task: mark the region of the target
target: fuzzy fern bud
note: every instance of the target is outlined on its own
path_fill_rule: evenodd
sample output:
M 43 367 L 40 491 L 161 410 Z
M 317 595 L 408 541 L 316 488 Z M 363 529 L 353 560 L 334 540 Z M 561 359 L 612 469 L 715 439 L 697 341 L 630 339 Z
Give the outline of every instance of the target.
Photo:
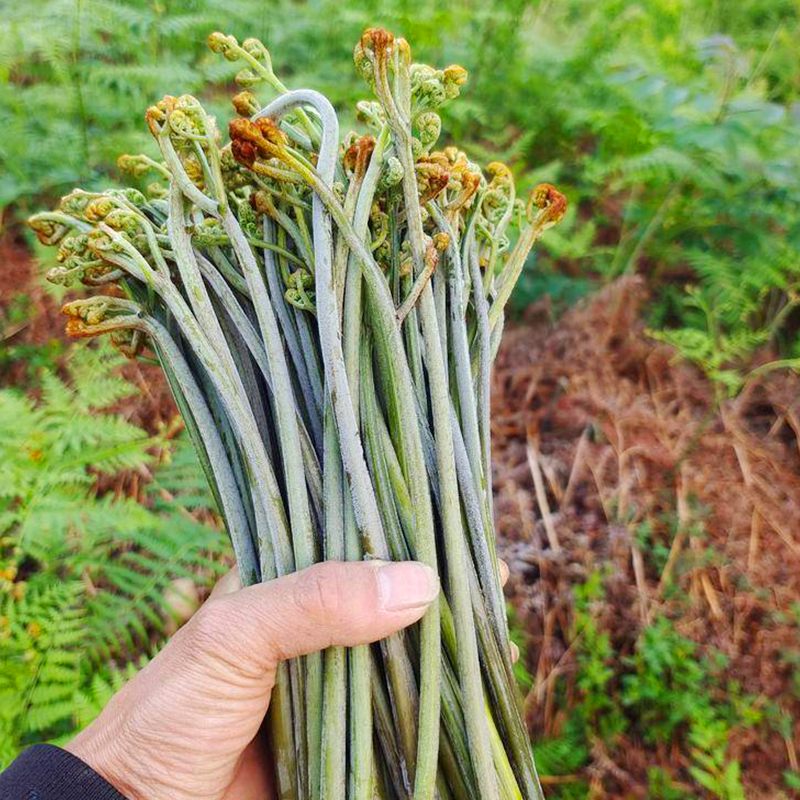
M 356 105 L 356 116 L 359 121 L 366 124 L 372 128 L 378 130 L 386 121 L 385 113 L 381 105 L 378 101 L 373 101 L 361 100 Z
M 239 45 L 238 40 L 233 35 L 227 35 L 217 31 L 210 34 L 207 38 L 207 43 L 212 52 L 220 54 L 228 61 L 236 61 L 239 57 L 238 51 Z
M 98 222 L 103 220 L 115 206 L 113 201 L 110 197 L 101 196 L 88 203 L 84 211 L 84 218 L 90 222 Z
M 147 185 L 146 190 L 148 197 L 155 199 L 160 199 L 165 198 L 168 194 L 168 189 L 161 183 L 157 181 L 153 181 Z
M 111 333 L 113 344 L 129 357 L 136 355 L 140 350 L 142 338 L 138 329 L 141 307 L 136 303 L 127 299 L 108 296 L 96 296 L 69 302 L 62 306 L 61 313 L 68 317 L 66 333 L 73 338 L 86 338 L 105 333 Z
M 381 28 L 368 28 L 363 32 L 361 37 L 354 49 L 354 62 L 357 73 L 371 86 L 375 85 L 376 69 L 385 68 L 395 48 L 395 40 L 393 34 Z
M 122 173 L 130 175 L 135 178 L 141 178 L 154 168 L 152 160 L 141 154 L 137 155 L 123 154 L 117 158 L 116 164 L 118 168 Z
M 433 245 L 438 252 L 444 252 L 450 244 L 450 239 L 449 235 L 443 232 L 438 232 L 432 237 Z
M 240 86 L 246 88 L 255 86 L 263 80 L 249 69 L 244 68 L 237 73 L 234 80 Z
M 292 305 L 302 310 L 316 314 L 315 295 L 313 291 L 314 279 L 308 270 L 301 268 L 289 274 L 288 282 L 289 287 L 285 293 L 285 299 Z
M 554 225 L 562 219 L 566 211 L 567 204 L 566 197 L 551 184 L 543 183 L 535 187 L 530 196 L 527 208 L 527 215 L 530 222 L 541 220 L 542 224 L 547 227 Z M 533 208 L 538 209 L 538 213 L 534 215 Z
M 486 169 L 491 177 L 486 191 L 483 196 L 482 205 L 482 211 L 487 220 L 494 224 L 498 223 L 507 212 L 514 196 L 514 179 L 510 169 L 504 164 L 500 162 L 491 162 Z
M 404 171 L 401 163 L 397 157 L 390 156 L 385 159 L 384 168 L 379 181 L 380 188 L 385 190 L 393 187 L 399 184 L 403 180 Z
M 251 117 L 257 113 L 261 107 L 253 93 L 248 91 L 241 91 L 232 98 L 232 104 L 238 115 L 245 117 Z
M 113 208 L 106 216 L 104 220 L 105 224 L 110 228 L 125 234 L 130 238 L 135 236 L 139 233 L 140 225 L 138 217 L 127 209 L 121 208 Z
M 88 237 L 85 233 L 64 239 L 58 249 L 56 257 L 58 262 L 68 267 L 74 267 L 89 254 L 88 245 Z
M 90 193 L 80 189 L 75 189 L 67 195 L 61 198 L 58 206 L 58 210 L 69 215 L 80 219 L 84 219 L 84 212 L 88 204 L 98 195 Z
M 117 254 L 125 252 L 124 247 L 120 241 L 111 234 L 99 229 L 94 229 L 87 234 L 87 240 L 88 246 L 95 255 L 102 259 L 109 254 Z
M 70 286 L 76 280 L 80 280 L 83 276 L 85 272 L 85 266 L 81 265 L 71 267 L 61 266 L 51 268 L 46 274 L 46 279 L 49 283 L 66 287 Z
M 104 193 L 108 196 L 114 198 L 137 208 L 143 207 L 146 203 L 146 197 L 137 189 L 130 187 L 119 189 L 111 189 Z
M 175 106 L 176 98 L 170 95 L 166 95 L 157 103 L 146 110 L 145 115 L 145 121 L 152 135 L 157 139 L 161 129 L 166 122 L 169 114 Z
M 265 118 L 261 118 L 255 122 L 242 118 L 235 118 L 229 122 L 229 132 L 231 140 L 231 152 L 237 161 L 247 167 L 252 168 L 256 160 L 285 156 L 286 136 L 272 120 Z
M 61 222 L 54 220 L 50 214 L 44 213 L 33 215 L 28 221 L 28 225 L 34 232 L 41 243 L 47 246 L 54 246 L 58 244 L 66 237 L 70 230 L 69 226 Z
M 444 87 L 446 96 L 448 100 L 455 99 L 460 93 L 460 88 L 466 84 L 468 76 L 467 70 L 458 65 L 451 65 L 444 70 Z
M 224 245 L 229 244 L 229 238 L 227 234 L 224 230 L 220 221 L 210 217 L 203 220 L 200 224 L 194 226 L 191 231 L 191 237 L 194 244 L 199 247 L 206 247 Z
M 439 115 L 431 110 L 418 114 L 414 120 L 414 124 L 422 150 L 427 151 L 437 142 L 441 133 L 441 119 Z
M 412 97 L 420 106 L 430 108 L 438 108 L 446 101 L 447 97 L 444 85 L 444 73 L 425 64 L 413 64 L 410 69 L 411 87 Z
M 250 37 L 242 42 L 242 49 L 248 54 L 262 63 L 269 73 L 273 72 L 271 56 L 265 45 L 258 39 Z

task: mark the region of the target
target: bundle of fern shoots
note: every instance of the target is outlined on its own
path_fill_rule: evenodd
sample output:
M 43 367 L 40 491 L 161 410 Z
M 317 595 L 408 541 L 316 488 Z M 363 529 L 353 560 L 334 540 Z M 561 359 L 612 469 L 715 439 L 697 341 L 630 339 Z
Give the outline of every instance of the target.
M 227 525 L 243 582 L 267 581 L 324 560 L 419 560 L 438 570 L 443 592 L 419 624 L 374 646 L 330 650 L 281 665 L 269 719 L 280 798 L 304 800 L 506 800 L 542 797 L 514 680 L 493 529 L 490 436 L 490 371 L 502 332 L 505 306 L 534 242 L 564 214 L 565 198 L 550 185 L 539 185 L 525 203 L 517 199 L 511 171 L 495 162 L 484 173 L 455 147 L 434 149 L 442 128 L 438 108 L 457 97 L 467 75 L 458 65 L 441 70 L 412 62 L 409 44 L 383 30 L 368 29 L 355 47 L 355 64 L 376 98 L 357 104 L 358 116 L 371 132 L 340 137 L 337 116 L 329 100 L 314 90 L 288 90 L 274 74 L 269 52 L 260 41 L 212 33 L 208 46 L 229 61 L 243 62 L 227 144 L 223 145 L 214 120 L 193 96 L 165 97 L 145 113 L 162 158 L 122 155 L 118 166 L 144 184 L 149 172 L 157 179 L 145 189 L 70 192 L 55 209 L 29 220 L 41 241 L 60 249 L 50 280 L 64 284 L 78 280 L 98 293 L 65 304 L 68 333 L 81 338 L 106 333 L 130 355 L 153 353 L 163 368 Z M 254 92 L 261 89 L 277 97 L 263 107 Z

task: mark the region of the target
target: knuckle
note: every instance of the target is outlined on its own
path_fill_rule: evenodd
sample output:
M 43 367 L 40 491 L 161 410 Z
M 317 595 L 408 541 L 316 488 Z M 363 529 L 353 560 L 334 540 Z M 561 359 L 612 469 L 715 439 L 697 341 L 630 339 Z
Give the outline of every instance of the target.
M 215 652 L 219 649 L 220 643 L 225 640 L 227 634 L 230 630 L 230 621 L 227 614 L 227 606 L 223 600 L 210 600 L 203 605 L 186 627 L 187 638 L 190 640 L 192 648 L 201 651 Z
M 339 614 L 342 599 L 340 583 L 337 570 L 328 565 L 317 565 L 306 570 L 299 575 L 296 596 L 296 601 L 298 608 L 303 615 L 317 619 L 335 619 Z

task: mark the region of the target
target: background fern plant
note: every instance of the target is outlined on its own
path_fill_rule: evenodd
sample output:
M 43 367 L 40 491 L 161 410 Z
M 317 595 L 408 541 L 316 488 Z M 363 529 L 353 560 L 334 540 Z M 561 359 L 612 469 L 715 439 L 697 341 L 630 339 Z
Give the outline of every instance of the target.
M 145 0 L 48 0 L 6 8 L 0 39 L 0 115 L 6 122 L 0 148 L 0 205 L 18 220 L 40 204 L 41 195 L 54 195 L 79 182 L 89 190 L 117 177 L 113 159 L 119 152 L 156 152 L 140 121 L 140 108 L 176 87 L 195 94 L 225 123 L 224 89 L 237 66 L 203 52 L 203 37 L 223 19 L 234 36 L 256 36 L 268 42 L 290 87 L 315 85 L 341 109 L 360 97 L 347 46 L 367 23 L 401 30 L 430 62 L 460 62 L 476 77 L 467 101 L 444 112 L 444 128 L 479 161 L 503 160 L 515 164 L 521 193 L 542 180 L 565 186 L 572 201 L 570 215 L 528 265 L 515 298 L 518 308 L 546 294 L 561 308 L 587 293 L 592 287 L 628 271 L 647 275 L 654 293 L 651 327 L 719 382 L 723 394 L 741 386 L 744 365 L 758 346 L 769 344 L 777 357 L 799 356 L 798 317 L 792 297 L 800 247 L 800 128 L 795 104 L 800 90 L 793 47 L 798 31 L 798 8 L 791 0 L 747 0 L 736 5 L 684 0 L 566 0 L 492 0 L 488 3 L 438 1 L 410 9 L 403 0 L 356 0 L 345 7 L 333 0 L 277 0 L 267 6 L 257 0 L 172 0 L 168 5 Z M 722 297 L 719 286 L 742 286 L 745 297 Z
M 172 445 L 103 410 L 136 390 L 115 373 L 123 358 L 107 348 L 78 348 L 70 358 L 65 381 L 53 371 L 41 375 L 41 395 L 36 401 L 11 388 L 0 391 L 0 633 L 0 764 L 7 764 L 24 744 L 44 738 L 63 739 L 97 713 L 121 679 L 117 667 L 150 655 L 164 638 L 170 588 L 177 577 L 187 577 L 198 583 L 207 582 L 223 569 L 228 548 L 221 531 L 197 521 L 187 510 L 214 508 L 189 444 Z M 155 466 L 155 479 L 148 488 L 152 501 L 146 505 L 125 497 L 99 496 L 93 491 L 98 473 L 113 474 Z M 167 464 L 157 468 L 152 453 L 155 445 Z

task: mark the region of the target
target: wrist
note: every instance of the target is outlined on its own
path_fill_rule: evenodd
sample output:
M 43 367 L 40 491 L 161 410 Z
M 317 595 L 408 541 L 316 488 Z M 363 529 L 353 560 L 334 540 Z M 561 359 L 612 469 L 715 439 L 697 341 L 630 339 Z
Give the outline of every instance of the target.
M 139 748 L 126 747 L 113 732 L 114 727 L 103 720 L 102 724 L 93 723 L 65 746 L 65 750 L 78 758 L 129 800 L 154 800 L 163 796 L 175 797 L 171 792 L 165 793 L 165 787 L 159 789 L 158 780 L 159 766 L 149 761 L 146 765 Z

